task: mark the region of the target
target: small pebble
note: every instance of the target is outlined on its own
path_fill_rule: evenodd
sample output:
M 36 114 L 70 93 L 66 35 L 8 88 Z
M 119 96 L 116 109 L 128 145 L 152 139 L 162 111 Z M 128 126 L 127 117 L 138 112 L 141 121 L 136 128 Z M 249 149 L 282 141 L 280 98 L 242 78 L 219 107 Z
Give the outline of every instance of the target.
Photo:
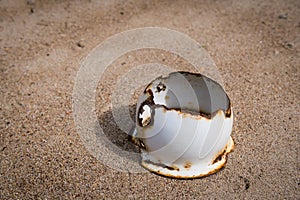
M 288 14 L 286 12 L 285 14 L 281 14 L 277 17 L 280 19 L 287 19 Z
M 77 42 L 76 45 L 81 48 L 84 48 L 84 46 L 81 41 L 79 42 Z
M 35 4 L 35 0 L 27 0 L 27 5 L 34 5 Z

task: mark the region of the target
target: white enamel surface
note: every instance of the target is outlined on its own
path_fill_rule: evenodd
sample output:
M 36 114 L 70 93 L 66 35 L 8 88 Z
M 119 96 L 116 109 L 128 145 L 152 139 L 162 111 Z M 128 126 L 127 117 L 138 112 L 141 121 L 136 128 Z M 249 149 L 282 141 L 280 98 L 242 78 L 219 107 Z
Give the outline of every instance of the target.
M 151 109 L 148 105 L 144 105 L 143 107 L 144 113 L 143 111 L 140 115 L 139 113 L 139 118 L 143 119 L 142 120 L 142 124 L 144 124 L 145 123 L 147 119 L 151 117 Z
M 161 107 L 155 109 L 155 113 L 153 117 L 153 125 L 142 130 L 138 130 L 138 137 L 144 138 L 143 140 L 148 149 L 147 149 L 149 156 L 158 160 L 163 161 L 163 163 L 167 165 L 174 164 L 182 165 L 187 162 L 197 163 L 201 162 L 205 166 L 209 165 L 215 157 L 226 145 L 230 137 L 232 125 L 232 118 L 225 118 L 224 112 L 220 111 L 214 118 L 210 120 L 203 117 L 198 118 L 188 114 L 181 114 L 177 111 L 174 110 L 168 111 Z M 151 136 L 153 137 L 146 137 Z
M 226 155 L 222 156 L 221 160 L 213 164 L 208 165 L 204 165 L 202 162 L 192 163 L 191 164 L 190 168 L 186 168 L 185 165 L 180 164 L 176 163 L 169 166 L 176 168 L 173 170 L 171 170 L 165 167 L 154 164 L 148 162 L 150 161 L 154 163 L 158 162 L 157 161 L 155 157 L 150 156 L 148 152 L 142 151 L 142 165 L 149 170 L 162 175 L 177 178 L 195 178 L 205 176 L 216 172 L 223 167 L 226 162 L 226 156 L 232 149 L 234 145 L 232 138 L 230 137 L 227 143 L 226 148 Z

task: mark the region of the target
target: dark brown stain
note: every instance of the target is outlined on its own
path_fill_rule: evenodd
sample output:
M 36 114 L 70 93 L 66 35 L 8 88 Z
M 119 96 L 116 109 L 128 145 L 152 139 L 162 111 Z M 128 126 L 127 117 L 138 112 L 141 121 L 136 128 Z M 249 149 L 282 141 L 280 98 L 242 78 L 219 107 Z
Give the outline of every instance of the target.
M 139 146 L 139 142 L 137 138 L 131 135 L 128 135 L 128 141 L 132 142 L 133 144 Z
M 143 127 L 149 125 L 151 121 L 151 117 L 147 117 L 144 121 L 144 123 L 142 119 L 142 125 Z
M 139 143 L 139 147 L 145 150 L 147 150 L 145 143 L 140 139 L 138 139 Z
M 178 167 L 174 166 L 170 166 L 160 163 L 156 163 L 149 160 L 146 160 L 143 162 L 151 164 L 156 166 L 165 168 L 169 170 L 174 170 L 179 171 L 180 169 Z
M 223 150 L 221 154 L 220 154 L 213 160 L 212 164 L 214 164 L 222 160 L 223 156 L 226 154 L 226 150 L 227 149 Z
M 231 103 L 228 97 L 229 102 L 229 106 L 227 110 L 225 112 L 225 116 L 226 118 L 230 118 L 232 114 L 231 107 Z
M 142 139 L 134 137 L 135 136 L 128 135 L 128 140 L 131 142 L 135 145 L 142 149 L 146 150 L 147 152 L 147 147 L 143 141 L 142 140 Z
M 191 168 L 192 164 L 190 161 L 187 161 L 184 166 L 184 168 L 188 169 Z
M 158 92 L 165 91 L 166 87 L 166 85 L 164 85 L 164 84 L 160 82 L 156 87 L 156 91 L 154 92 L 160 93 Z
M 213 159 L 212 165 L 222 160 L 223 159 L 225 159 L 227 162 L 227 158 L 228 154 L 234 150 L 234 142 L 231 136 L 230 139 L 232 143 L 229 147 L 228 144 L 229 146 L 228 142 L 226 146 L 219 154 L 218 153 L 215 159 Z

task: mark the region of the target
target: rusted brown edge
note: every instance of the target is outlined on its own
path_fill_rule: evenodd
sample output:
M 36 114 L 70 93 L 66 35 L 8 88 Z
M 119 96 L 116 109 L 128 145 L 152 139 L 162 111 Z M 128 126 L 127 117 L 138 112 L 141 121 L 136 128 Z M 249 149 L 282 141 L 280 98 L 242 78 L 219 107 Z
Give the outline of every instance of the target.
M 151 172 L 158 175 L 162 176 L 162 177 L 179 179 L 184 180 L 195 179 L 199 179 L 207 177 L 216 173 L 220 171 L 225 168 L 227 162 L 228 154 L 232 152 L 234 149 L 234 145 L 235 147 L 234 141 L 232 137 L 230 137 L 230 143 L 226 145 L 224 154 L 222 154 L 222 159 L 217 162 L 221 162 L 224 158 L 225 159 L 223 164 L 205 174 L 201 174 L 189 177 L 177 176 L 175 176 L 171 174 L 164 174 L 159 171 L 155 171 L 143 165 L 143 162 L 148 163 L 142 160 L 141 162 L 141 166 Z M 157 165 L 156 163 L 152 162 L 147 162 L 151 164 Z M 224 150 L 220 151 L 223 152 L 223 151 Z
M 169 170 L 174 170 L 179 171 L 180 169 L 178 167 L 174 166 L 170 166 L 160 163 L 156 163 L 152 161 L 148 160 L 144 160 L 143 162 L 147 163 L 161 167 L 165 168 Z
M 232 107 L 230 98 L 229 97 L 221 85 L 212 79 L 204 75 L 197 73 L 188 72 L 182 71 L 171 72 L 167 77 L 160 76 L 149 83 L 144 91 L 144 94 L 146 94 L 150 97 L 152 97 L 151 99 L 148 99 L 142 103 L 140 107 L 142 107 L 146 101 L 150 103 L 150 101 L 148 100 L 151 100 L 151 104 L 146 104 L 151 107 L 149 108 L 154 108 L 150 106 L 160 107 L 164 107 L 167 110 L 173 110 L 177 111 L 181 113 L 186 113 L 190 114 L 194 116 L 200 116 L 208 119 L 212 119 L 220 110 L 223 111 L 226 118 L 230 118 L 232 114 L 231 107 Z M 179 108 L 170 108 L 164 105 L 156 104 L 155 104 L 153 99 L 154 97 L 152 90 L 150 88 L 154 81 L 160 79 L 168 79 L 172 74 L 176 74 L 174 73 L 186 74 L 190 75 L 194 75 L 198 77 L 204 77 L 210 80 L 221 87 L 228 100 L 228 107 L 226 110 L 220 109 L 212 113 L 206 113 L 200 110 L 194 111 L 196 110 L 183 109 L 185 110 L 183 110 Z

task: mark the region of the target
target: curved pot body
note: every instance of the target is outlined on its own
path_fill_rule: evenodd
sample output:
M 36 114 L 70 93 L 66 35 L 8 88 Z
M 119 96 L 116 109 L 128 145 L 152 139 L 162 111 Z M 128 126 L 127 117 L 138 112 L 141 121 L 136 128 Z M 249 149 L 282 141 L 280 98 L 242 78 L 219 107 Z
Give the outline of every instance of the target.
M 226 162 L 227 155 L 234 147 L 233 141 L 230 136 L 233 124 L 233 115 L 229 98 L 221 86 L 209 78 L 199 74 L 193 74 L 186 72 L 175 72 L 164 78 L 160 77 L 149 84 L 140 98 L 137 108 L 137 123 L 135 132 L 132 137 L 141 148 L 142 156 L 142 166 L 151 171 L 162 175 L 177 178 L 193 178 L 205 176 L 214 173 L 223 167 Z

